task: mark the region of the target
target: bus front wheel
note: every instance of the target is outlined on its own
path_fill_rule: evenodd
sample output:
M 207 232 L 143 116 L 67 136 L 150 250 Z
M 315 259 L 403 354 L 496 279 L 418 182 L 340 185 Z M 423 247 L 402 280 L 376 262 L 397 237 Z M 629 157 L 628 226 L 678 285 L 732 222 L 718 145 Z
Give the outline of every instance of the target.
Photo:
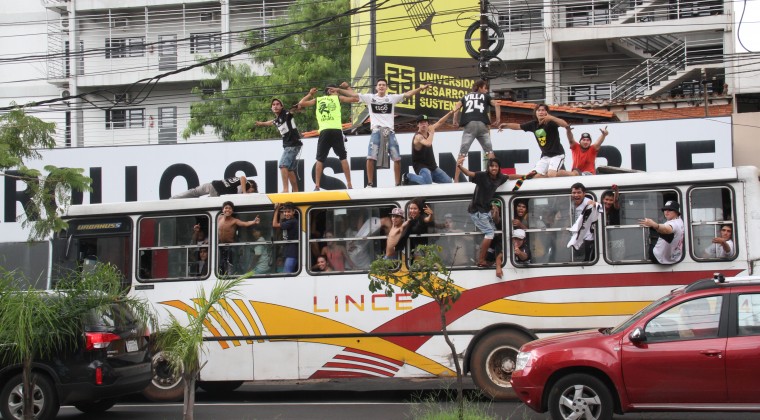
M 470 361 L 471 373 L 474 383 L 486 394 L 495 400 L 502 400 L 515 397 L 509 381 L 516 365 L 516 357 L 521 346 L 531 340 L 528 336 L 512 331 L 499 331 L 490 333 L 478 341 L 474 350 Z
M 166 359 L 164 358 L 163 353 L 159 351 L 152 357 L 152 379 L 150 384 L 142 392 L 143 396 L 152 401 L 177 401 L 183 399 L 185 382 L 182 378 L 180 373 L 173 370 Z

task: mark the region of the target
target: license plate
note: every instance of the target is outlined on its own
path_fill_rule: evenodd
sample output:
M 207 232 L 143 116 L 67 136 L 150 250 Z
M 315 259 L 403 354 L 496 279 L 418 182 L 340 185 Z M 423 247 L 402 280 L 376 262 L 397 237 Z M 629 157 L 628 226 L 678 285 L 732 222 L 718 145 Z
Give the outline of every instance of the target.
M 136 340 L 127 340 L 126 343 L 126 348 L 127 352 L 134 352 L 138 351 L 139 348 Z

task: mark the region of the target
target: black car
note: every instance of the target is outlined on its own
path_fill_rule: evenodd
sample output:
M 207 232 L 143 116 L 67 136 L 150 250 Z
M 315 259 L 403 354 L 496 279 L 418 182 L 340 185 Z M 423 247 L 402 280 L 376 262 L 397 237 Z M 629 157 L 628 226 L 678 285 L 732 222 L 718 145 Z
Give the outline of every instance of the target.
M 91 311 L 84 322 L 84 332 L 73 348 L 63 349 L 52 359 L 33 362 L 33 372 L 35 380 L 33 396 L 35 418 L 39 420 L 54 419 L 61 405 L 70 404 L 84 412 L 102 412 L 112 407 L 120 396 L 142 391 L 151 381 L 151 357 L 149 349 L 149 331 L 127 306 L 122 304 L 111 304 L 105 310 Z M 23 411 L 22 394 L 22 374 L 20 365 L 1 365 L 0 372 L 0 413 L 4 419 L 21 419 Z

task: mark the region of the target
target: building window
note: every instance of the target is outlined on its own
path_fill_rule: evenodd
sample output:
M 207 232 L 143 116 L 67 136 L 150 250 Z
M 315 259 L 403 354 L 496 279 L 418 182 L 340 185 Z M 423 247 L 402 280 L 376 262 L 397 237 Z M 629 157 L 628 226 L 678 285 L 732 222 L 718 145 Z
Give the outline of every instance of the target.
M 143 57 L 145 54 L 145 37 L 131 37 L 129 38 L 106 38 L 105 43 L 105 59 L 133 57 Z
M 113 109 L 105 111 L 106 129 L 144 128 L 144 108 L 139 108 L 135 109 Z
M 202 34 L 191 34 L 190 39 L 190 51 L 192 54 L 216 52 L 222 52 L 222 39 L 220 33 L 204 33 Z

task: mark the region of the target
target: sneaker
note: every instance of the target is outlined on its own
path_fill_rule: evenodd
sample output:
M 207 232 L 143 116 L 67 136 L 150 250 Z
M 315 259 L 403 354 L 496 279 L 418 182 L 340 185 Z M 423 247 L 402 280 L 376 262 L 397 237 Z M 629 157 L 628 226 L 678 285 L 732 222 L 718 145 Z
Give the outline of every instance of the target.
M 318 186 L 314 188 L 314 191 L 320 191 L 320 186 L 319 188 Z
M 401 174 L 401 185 L 409 185 L 408 174 L 409 173 L 405 173 Z
M 376 187 L 372 184 L 374 183 L 368 183 L 366 187 L 367 188 L 374 188 Z

